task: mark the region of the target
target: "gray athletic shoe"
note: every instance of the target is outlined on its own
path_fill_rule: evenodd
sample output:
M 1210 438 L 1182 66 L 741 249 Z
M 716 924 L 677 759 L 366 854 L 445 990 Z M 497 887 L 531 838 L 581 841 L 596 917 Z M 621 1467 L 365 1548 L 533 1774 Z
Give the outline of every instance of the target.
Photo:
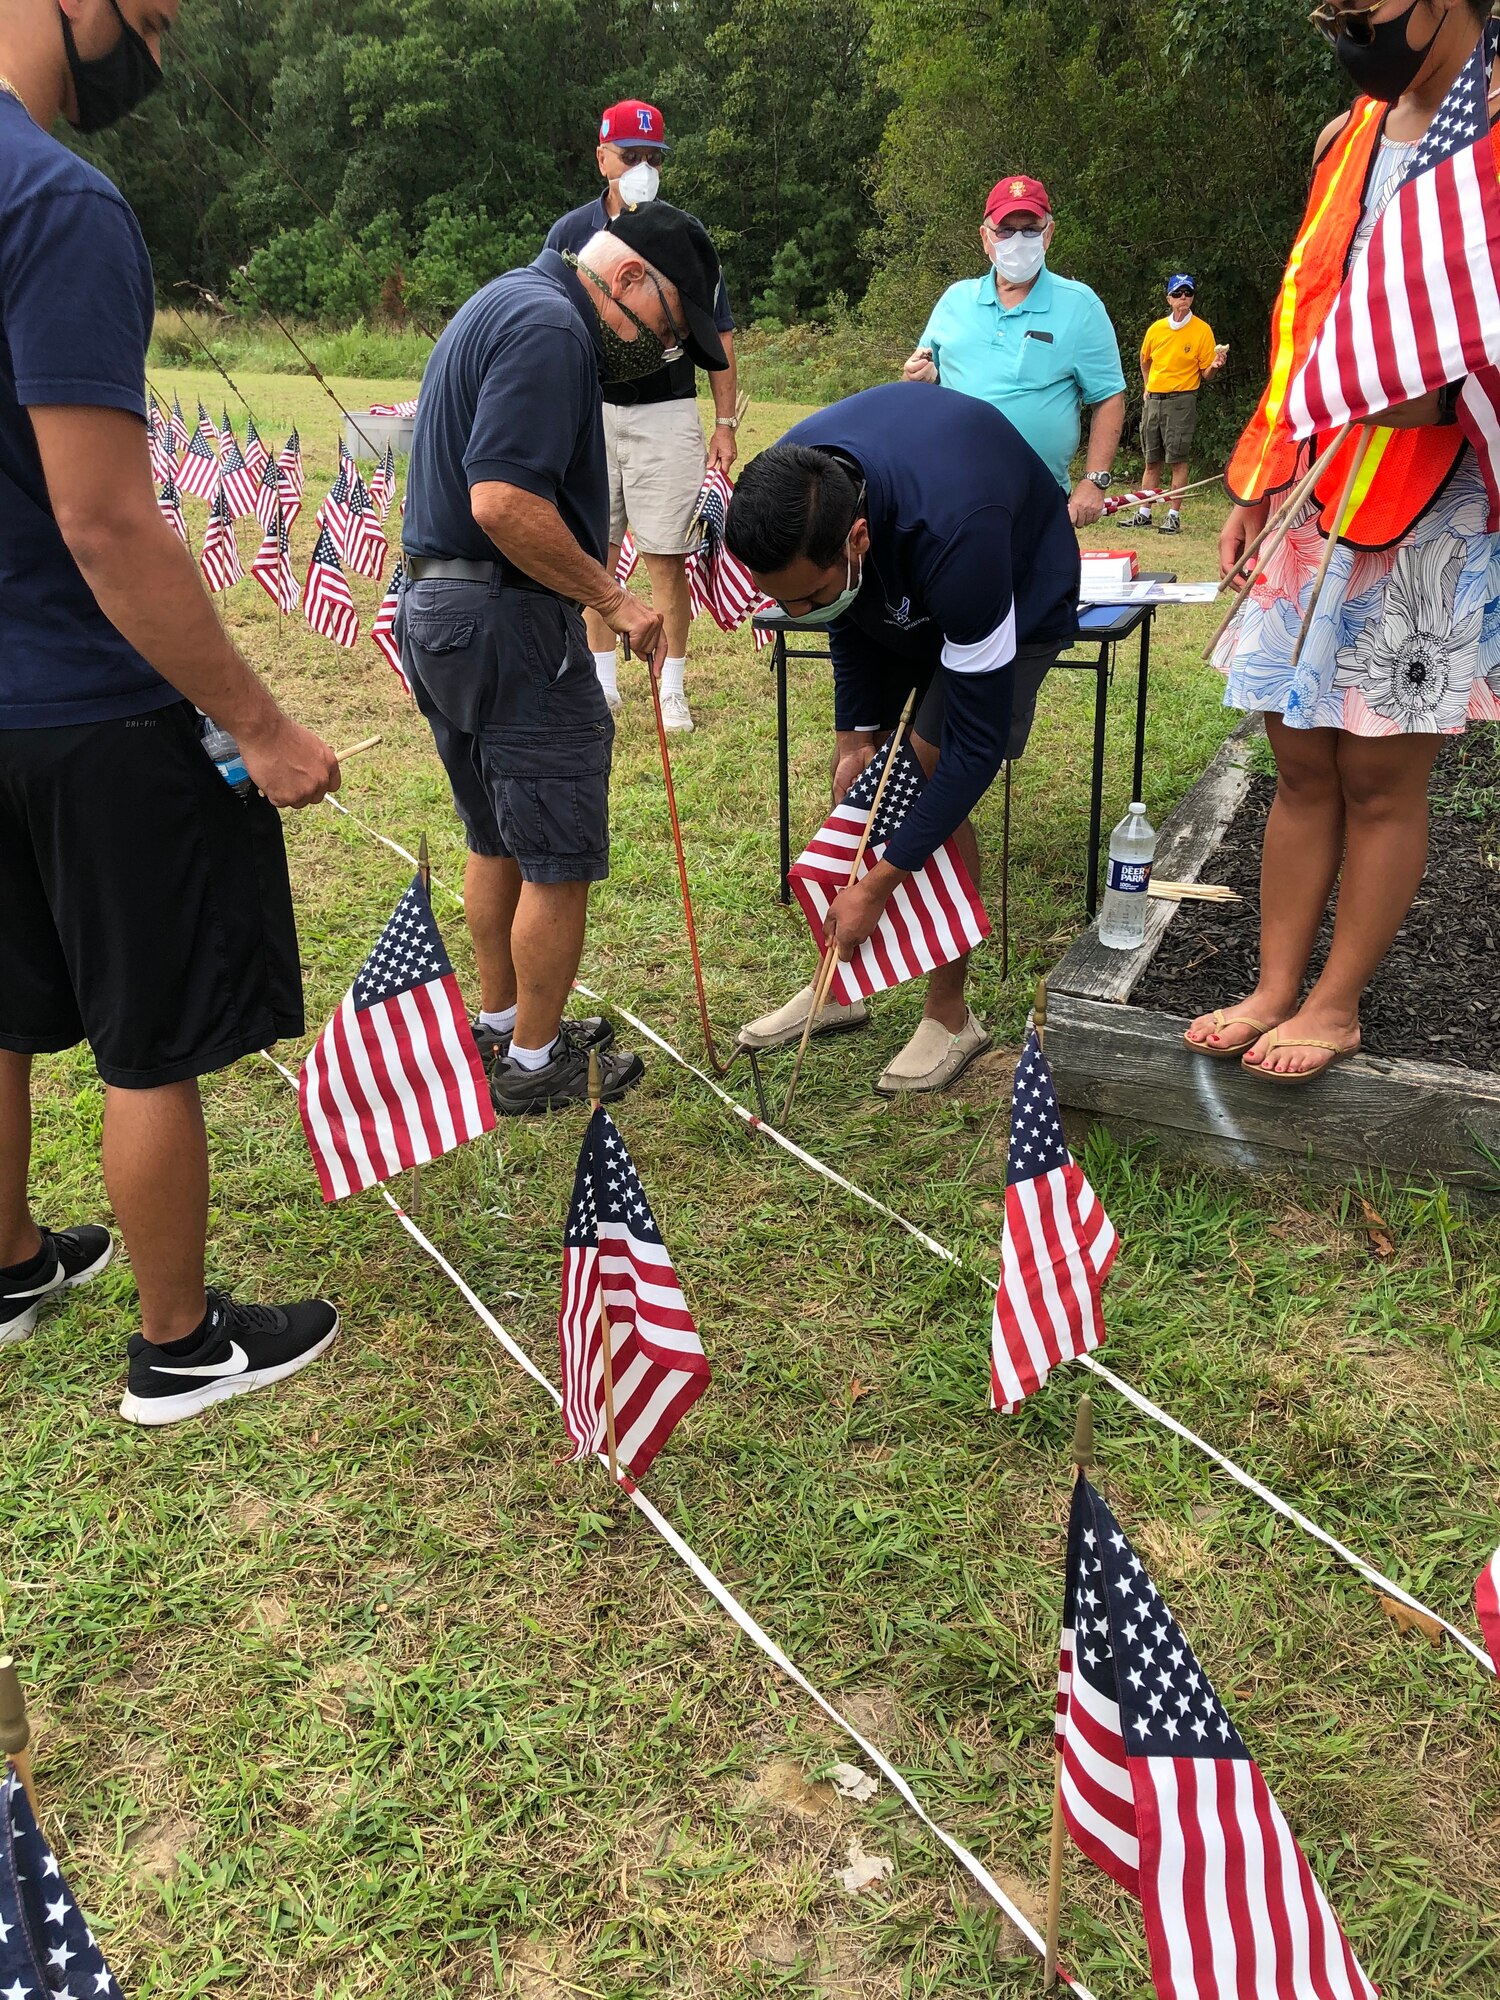
M 507 1116 L 543 1113 L 589 1102 L 588 1074 L 590 1049 L 581 1031 L 586 1023 L 563 1021 L 550 1060 L 538 1070 L 525 1070 L 507 1055 L 496 1062 L 491 1079 L 491 1098 L 497 1113 Z M 645 1068 L 637 1053 L 608 1047 L 594 1050 L 598 1057 L 602 1102 L 615 1101 L 642 1078 Z
M 497 1059 L 508 1055 L 512 1035 L 488 1028 L 477 1015 L 470 1023 L 478 1051 L 486 1070 L 491 1070 Z M 601 1051 L 609 1047 L 615 1039 L 614 1025 L 602 1017 L 584 1017 L 573 1021 L 572 1025 L 582 1033 L 585 1045 Z

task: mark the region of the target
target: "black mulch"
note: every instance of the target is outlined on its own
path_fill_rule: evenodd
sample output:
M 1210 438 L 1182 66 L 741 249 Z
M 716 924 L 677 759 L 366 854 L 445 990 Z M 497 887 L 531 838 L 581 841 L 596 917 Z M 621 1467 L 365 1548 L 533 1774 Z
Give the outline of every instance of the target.
M 1500 1070 L 1500 731 L 1480 725 L 1444 743 L 1435 769 L 1432 790 L 1432 837 L 1428 868 L 1413 908 L 1373 983 L 1362 1010 L 1363 1049 L 1372 1054 L 1447 1062 L 1477 1069 Z M 1227 1004 L 1252 990 L 1257 980 L 1260 846 L 1275 780 L 1256 775 L 1219 848 L 1202 867 L 1202 879 L 1226 884 L 1244 896 L 1238 905 L 1183 904 L 1131 998 L 1132 1003 L 1190 1016 Z M 1316 976 L 1327 951 L 1332 921 L 1325 917 L 1310 976 Z

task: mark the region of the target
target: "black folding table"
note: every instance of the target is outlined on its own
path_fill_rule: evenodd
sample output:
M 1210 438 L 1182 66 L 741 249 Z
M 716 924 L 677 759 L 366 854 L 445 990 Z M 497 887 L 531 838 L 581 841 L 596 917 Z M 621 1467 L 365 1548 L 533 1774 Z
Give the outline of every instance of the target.
M 1140 637 L 1136 683 L 1136 710 L 1131 799 L 1141 797 L 1152 628 L 1157 605 L 1151 604 L 1083 606 L 1079 614 L 1079 637 L 1074 647 L 1057 661 L 1054 671 L 1091 671 L 1096 678 L 1085 908 L 1091 919 L 1097 908 L 1103 805 L 1105 734 L 1109 690 L 1120 643 L 1138 630 Z M 773 635 L 771 667 L 776 678 L 779 821 L 780 901 L 790 903 L 789 871 L 791 866 L 788 683 L 787 662 L 791 659 L 829 659 L 826 626 L 800 621 L 774 609 L 754 614 L 754 629 Z M 1176 573 L 1146 572 L 1139 580 L 1173 582 Z M 1093 657 L 1078 657 L 1083 648 L 1098 648 Z

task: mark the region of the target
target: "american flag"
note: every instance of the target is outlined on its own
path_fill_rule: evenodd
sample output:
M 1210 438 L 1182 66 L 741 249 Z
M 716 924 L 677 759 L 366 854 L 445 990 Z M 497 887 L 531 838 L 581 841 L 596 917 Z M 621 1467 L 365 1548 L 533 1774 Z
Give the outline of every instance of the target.
M 722 469 L 716 466 L 709 471 L 698 494 L 694 517 L 702 527 L 701 545 L 687 557 L 686 570 L 692 612 L 707 609 L 722 631 L 734 632 L 754 611 L 769 607 L 772 601 L 758 592 L 749 569 L 725 548 L 723 537 L 727 509 L 734 489 Z M 756 634 L 757 644 L 769 643 L 769 635 Z
M 315 512 L 315 523 L 319 528 L 328 532 L 339 555 L 343 557 L 347 553 L 349 522 L 349 505 L 352 486 L 351 473 L 353 469 L 341 445 L 336 480 Z
M 1487 103 L 1488 79 L 1500 34 L 1500 25 L 1491 22 L 1418 143 L 1404 178 L 1378 219 L 1365 250 L 1350 272 L 1287 397 L 1288 419 L 1297 438 L 1372 416 L 1453 382 L 1463 381 L 1458 413 L 1479 457 L 1491 498 L 1491 531 L 1500 525 L 1500 192 Z
M 217 593 L 226 590 L 243 579 L 244 573 L 239 553 L 232 514 L 228 502 L 225 482 L 221 481 L 212 503 L 199 562 L 210 591 Z
M 184 545 L 188 547 L 188 535 L 181 504 L 181 497 L 170 469 L 161 484 L 158 499 L 158 507 L 164 518 L 177 534 Z
M 147 420 L 148 449 L 153 483 L 159 488 L 173 472 L 175 460 L 169 445 L 169 421 L 152 394 L 148 403 Z
M 304 491 L 304 476 L 299 431 L 294 427 L 285 444 L 278 460 L 288 491 L 300 505 Z
M 573 1461 L 599 1453 L 606 1445 L 601 1300 L 608 1319 L 618 1455 L 620 1466 L 641 1477 L 679 1421 L 710 1385 L 709 1364 L 631 1157 L 607 1110 L 600 1105 L 590 1119 L 579 1158 L 565 1236 L 559 1321 L 564 1425 L 574 1445 Z
M 286 474 L 277 460 L 268 458 L 262 469 L 255 502 L 255 513 L 264 531 L 271 532 L 279 515 L 289 532 L 301 510 L 301 500 L 291 488 Z
M 406 692 L 411 694 L 411 685 L 402 665 L 399 647 L 395 640 L 394 631 L 397 606 L 405 580 L 403 560 L 398 558 L 389 585 L 372 624 L 370 634 L 372 641 L 400 680 Z
M 619 548 L 614 573 L 616 581 L 623 587 L 627 586 L 639 562 L 639 553 L 631 530 L 627 528 Z
M 181 491 L 205 501 L 212 500 L 219 474 L 218 452 L 210 434 L 211 427 L 200 424 L 190 440 L 177 468 L 176 483 Z
M 990 934 L 990 922 L 951 837 L 920 870 L 894 889 L 873 933 L 849 961 L 839 961 L 832 983 L 831 996 L 842 1004 L 888 989 L 960 958 Z M 848 884 L 850 867 L 860 842 L 887 752 L 883 750 L 868 766 L 790 869 L 791 885 L 822 950 L 826 915 L 834 899 Z M 860 870 L 861 879 L 878 861 L 926 781 L 905 743 L 900 746 Z
M 1009 1415 L 1046 1380 L 1052 1366 L 1101 1346 L 1105 1333 L 1099 1294 L 1118 1249 L 1118 1236 L 1089 1182 L 1068 1151 L 1050 1069 L 1034 1029 L 1029 1032 L 1014 1074 L 1000 1273 L 992 1325 L 991 1406 Z
M 200 397 L 197 407 L 197 418 L 198 426 L 206 438 L 217 450 L 220 439 L 218 428 L 209 415 L 203 402 Z
M 250 574 L 272 599 L 282 614 L 290 614 L 296 610 L 301 599 L 301 586 L 292 566 L 287 523 L 283 518 L 272 521 L 252 563 Z
M 1496 1669 L 1500 1674 L 1500 1548 L 1476 1580 L 1475 1593 L 1476 1611 L 1485 1643 Z
M 383 459 L 376 464 L 369 485 L 369 496 L 382 521 L 387 517 L 396 489 L 396 477 L 393 447 L 388 444 Z
M 350 484 L 345 521 L 344 555 L 351 568 L 358 574 L 372 581 L 381 581 L 389 548 L 361 476 L 355 470 Z
M 382 1181 L 401 1170 L 429 1162 L 492 1129 L 496 1116 L 458 982 L 434 921 L 427 892 L 417 876 L 408 888 L 338 1010 L 307 1055 L 298 1078 L 301 1117 L 325 1201 L 331 1203 Z
M 252 477 L 257 483 L 270 456 L 259 434 L 252 417 L 247 414 L 246 439 L 243 455 Z
M 13 1770 L 0 1762 L 0 1992 L 6 2000 L 123 2000 L 123 1995 L 33 1815 L 22 1784 Z
M 231 428 L 224 439 L 220 457 L 220 466 L 225 496 L 234 519 L 256 518 L 257 476 L 252 473 Z
M 174 396 L 169 428 L 170 446 L 175 463 L 187 448 L 191 435 L 181 408 L 179 397 Z
M 303 601 L 304 614 L 311 628 L 341 647 L 352 648 L 358 641 L 359 621 L 329 529 L 325 525 L 319 531 L 306 580 Z
M 415 417 L 418 399 L 413 398 L 401 402 L 377 404 L 370 407 L 368 414 L 374 416 Z
M 1081 1475 L 1072 1501 L 1056 1719 L 1064 1820 L 1080 1850 L 1143 1905 L 1153 1987 L 1160 2000 L 1375 2000 L 1377 1990 L 1363 1973 L 1260 1771 L 1179 1628 L 1103 1499 Z

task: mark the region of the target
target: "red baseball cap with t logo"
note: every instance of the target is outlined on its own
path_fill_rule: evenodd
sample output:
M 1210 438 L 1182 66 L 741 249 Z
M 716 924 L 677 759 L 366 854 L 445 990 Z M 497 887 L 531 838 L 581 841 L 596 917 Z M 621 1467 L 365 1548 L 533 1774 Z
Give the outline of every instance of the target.
M 640 100 L 625 100 L 606 109 L 602 115 L 599 136 L 600 144 L 621 147 L 653 147 L 662 151 L 669 150 L 664 134 L 664 118 L 658 107 Z
M 993 224 L 1016 212 L 1033 212 L 1046 216 L 1052 213 L 1050 200 L 1043 182 L 1020 174 L 1001 179 L 989 193 L 984 212 L 985 220 Z

